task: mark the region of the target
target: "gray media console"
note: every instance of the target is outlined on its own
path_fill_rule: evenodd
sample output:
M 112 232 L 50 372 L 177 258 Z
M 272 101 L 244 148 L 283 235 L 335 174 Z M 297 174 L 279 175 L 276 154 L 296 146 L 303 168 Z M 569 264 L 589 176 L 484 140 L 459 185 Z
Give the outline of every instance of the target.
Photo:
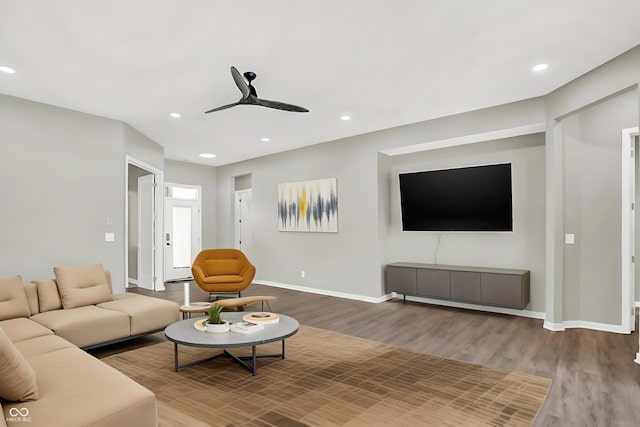
M 496 306 L 517 309 L 523 309 L 530 303 L 530 271 L 524 270 L 423 264 L 400 262 L 386 265 L 386 291 L 409 295 L 476 304 Z

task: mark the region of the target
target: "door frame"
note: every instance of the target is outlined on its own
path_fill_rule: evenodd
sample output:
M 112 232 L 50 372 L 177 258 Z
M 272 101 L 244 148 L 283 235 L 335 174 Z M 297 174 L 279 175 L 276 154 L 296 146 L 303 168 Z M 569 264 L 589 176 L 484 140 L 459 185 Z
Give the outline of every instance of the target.
M 176 200 L 180 203 L 180 199 L 173 199 L 166 196 L 168 187 L 172 186 L 197 189 L 198 197 L 195 201 L 191 200 L 183 201 L 192 203 L 197 201 L 197 216 L 196 223 L 198 230 L 196 249 L 192 255 L 194 259 L 202 249 L 202 186 L 198 185 L 184 184 L 172 182 L 165 182 L 163 185 L 163 196 L 162 203 L 164 208 L 166 209 L 167 200 Z M 168 263 L 166 259 L 166 250 L 164 237 L 167 232 L 165 223 L 163 218 L 162 229 L 162 253 L 164 264 L 163 273 L 165 273 Z M 174 279 L 166 279 L 170 281 Z
M 635 268 L 633 260 L 635 250 L 635 237 L 634 233 L 635 225 L 635 206 L 631 207 L 635 197 L 635 158 L 635 137 L 639 135 L 639 127 L 623 129 L 621 133 L 622 144 L 621 173 L 621 184 L 622 188 L 621 207 L 622 216 L 621 221 L 621 299 L 621 326 L 624 333 L 631 333 L 635 328 L 635 300 L 634 296 L 635 290 L 634 270 Z
M 156 185 L 154 194 L 155 229 L 154 247 L 155 252 L 154 261 L 154 291 L 165 291 L 164 280 L 164 275 L 163 252 L 156 249 L 162 246 L 164 202 L 158 203 L 159 200 L 163 201 L 163 190 L 164 186 L 163 171 L 154 167 L 143 161 L 127 155 L 125 157 L 125 178 L 124 183 L 125 189 L 124 193 L 125 197 L 124 210 L 125 225 L 124 230 L 124 255 L 125 277 L 125 289 L 129 287 L 129 264 L 128 260 L 129 240 L 128 232 L 129 228 L 129 214 L 128 189 L 129 177 L 128 166 L 133 165 L 150 173 L 155 175 L 155 179 Z

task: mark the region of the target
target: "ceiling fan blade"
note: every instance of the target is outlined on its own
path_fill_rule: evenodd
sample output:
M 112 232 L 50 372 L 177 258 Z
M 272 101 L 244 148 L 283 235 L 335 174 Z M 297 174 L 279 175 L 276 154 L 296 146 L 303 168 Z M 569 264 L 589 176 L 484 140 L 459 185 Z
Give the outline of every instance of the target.
M 233 66 L 231 66 L 231 73 L 236 85 L 242 93 L 244 99 L 248 98 L 250 94 L 250 90 L 246 82 L 243 77 L 237 69 Z
M 206 111 L 205 114 L 214 112 L 230 108 L 240 104 L 241 103 L 237 102 L 235 103 L 222 106 Z
M 281 102 L 255 98 L 256 104 L 266 107 L 282 110 L 294 112 L 309 112 L 309 110 L 303 107 L 298 106 Z

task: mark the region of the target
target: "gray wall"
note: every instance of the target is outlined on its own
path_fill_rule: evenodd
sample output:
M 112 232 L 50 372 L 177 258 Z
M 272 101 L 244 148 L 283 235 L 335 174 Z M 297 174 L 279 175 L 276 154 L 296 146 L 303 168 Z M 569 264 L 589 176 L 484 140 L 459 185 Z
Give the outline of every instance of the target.
M 257 279 L 370 297 L 379 297 L 384 294 L 383 265 L 392 257 L 385 251 L 391 240 L 396 247 L 396 239 L 387 237 L 391 232 L 391 193 L 392 183 L 389 169 L 392 161 L 379 154 L 380 150 L 428 142 L 446 138 L 512 128 L 544 122 L 543 104 L 538 99 L 534 99 L 353 137 L 217 168 L 218 202 L 218 246 L 233 246 L 233 191 L 236 177 L 251 173 L 253 193 L 253 261 L 257 267 Z M 277 218 L 277 184 L 282 183 L 337 177 L 338 195 L 338 234 L 279 232 Z M 493 259 L 491 267 L 505 264 Z M 307 275 L 304 279 L 299 276 L 303 269 Z M 463 264 L 465 259 L 455 262 L 452 256 L 452 263 Z
M 166 182 L 201 186 L 202 192 L 202 248 L 211 248 L 215 247 L 216 241 L 216 168 L 213 167 L 172 160 L 165 160 L 164 165 L 164 178 Z
M 164 152 L 163 147 L 153 141 L 127 124 L 123 122 L 123 132 L 124 150 L 125 154 L 135 159 L 139 160 L 156 169 L 162 171 L 164 167 Z
M 620 198 L 620 161 L 614 162 L 615 153 L 621 142 L 620 130 L 624 127 L 637 127 L 640 121 L 638 85 L 640 81 L 640 45 L 545 96 L 546 124 L 547 207 L 546 284 L 546 320 L 557 325 L 566 320 L 578 320 L 619 325 L 621 321 L 620 278 L 620 233 L 615 231 L 605 235 L 617 222 L 619 231 L 620 209 L 616 197 Z M 576 246 L 569 248 L 564 245 L 564 232 L 576 234 Z M 598 205 L 590 199 L 595 194 L 603 198 L 604 203 L 593 210 L 588 207 Z M 605 282 L 597 284 L 586 277 L 590 272 Z M 594 183 L 592 177 L 597 175 L 604 179 Z M 602 258 L 592 265 L 599 253 Z M 609 225 L 600 221 L 617 221 Z M 595 226 L 596 230 L 587 230 L 588 226 Z M 589 185 L 596 185 L 592 194 Z M 602 208 L 610 208 L 611 212 L 604 212 Z M 602 163 L 598 158 L 598 153 L 602 154 Z M 603 270 L 596 271 L 598 264 Z M 585 149 L 583 158 L 580 149 Z M 601 243 L 592 241 L 601 238 Z M 626 104 L 621 109 L 619 103 Z
M 564 245 L 563 260 L 563 304 L 564 320 L 582 320 L 610 324 L 619 324 L 621 316 L 621 196 L 622 192 L 620 171 L 622 154 L 621 129 L 638 126 L 638 96 L 635 90 L 580 111 L 562 120 L 564 171 L 564 213 L 563 220 L 565 233 L 575 233 L 576 245 Z
M 527 309 L 544 313 L 545 271 L 545 220 L 544 134 L 533 134 L 524 136 L 485 142 L 464 146 L 441 149 L 393 157 L 389 161 L 391 186 L 390 211 L 391 219 L 385 241 L 385 263 L 401 261 L 460 265 L 526 269 L 531 271 L 531 302 Z M 402 173 L 491 164 L 512 163 L 513 209 L 513 232 L 402 232 L 398 174 Z
M 0 265 L 0 277 L 21 274 L 24 281 L 53 277 L 53 266 L 72 266 L 100 262 L 113 274 L 114 284 L 121 283 L 124 290 L 124 165 L 122 135 L 123 123 L 111 120 L 0 94 L 0 198 L 3 202 L 0 218 L 0 251 L 2 258 Z M 104 242 L 104 232 L 115 232 L 115 242 Z M 111 218 L 113 225 L 107 225 L 107 218 Z
M 366 141 L 362 140 L 354 143 L 333 142 L 217 168 L 218 202 L 217 240 L 218 246 L 234 247 L 234 225 L 233 220 L 235 177 L 250 174 L 252 179 L 252 212 L 253 248 L 252 261 L 257 267 L 256 279 L 333 291 L 343 292 L 373 297 L 381 296 L 378 258 L 377 215 L 377 151 L 362 149 Z M 337 178 L 338 205 L 338 233 L 278 232 L 277 189 L 279 183 L 303 181 L 324 178 Z M 305 278 L 301 278 L 301 270 L 305 270 Z

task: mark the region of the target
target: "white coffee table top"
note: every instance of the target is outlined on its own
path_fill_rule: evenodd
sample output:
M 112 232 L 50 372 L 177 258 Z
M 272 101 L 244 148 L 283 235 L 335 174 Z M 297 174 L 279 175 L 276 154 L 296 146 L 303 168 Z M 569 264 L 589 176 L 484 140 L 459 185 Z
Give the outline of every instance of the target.
M 168 326 L 165 330 L 165 335 L 169 341 L 188 346 L 214 348 L 227 348 L 260 345 L 271 342 L 283 340 L 297 333 L 299 325 L 296 320 L 286 315 L 278 314 L 279 319 L 278 323 L 264 325 L 264 329 L 250 334 L 244 334 L 231 331 L 223 333 L 213 333 L 197 330 L 193 325 L 199 319 L 187 319 L 176 322 Z M 222 317 L 230 323 L 238 322 L 242 321 L 242 317 L 250 312 L 223 312 Z

